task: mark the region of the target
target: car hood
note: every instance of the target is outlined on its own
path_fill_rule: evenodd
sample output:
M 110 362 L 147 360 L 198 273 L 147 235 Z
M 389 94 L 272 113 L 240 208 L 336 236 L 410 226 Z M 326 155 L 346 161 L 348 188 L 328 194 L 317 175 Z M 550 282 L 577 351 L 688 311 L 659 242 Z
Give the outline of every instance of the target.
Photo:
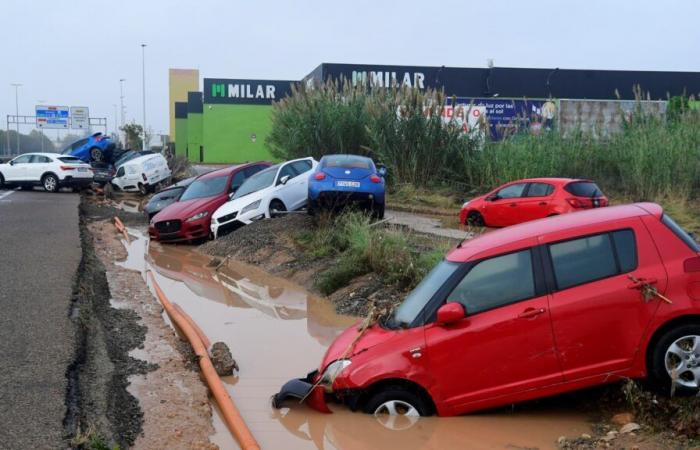
M 224 204 L 215 212 L 214 217 L 220 217 L 242 209 L 246 206 L 252 203 L 262 199 L 269 193 L 272 187 L 268 187 L 259 191 L 254 192 L 239 198 L 229 201 Z
M 154 217 L 153 221 L 174 220 L 185 220 L 202 211 L 209 211 L 210 215 L 226 198 L 219 195 L 212 197 L 202 198 L 176 202 L 168 206 L 161 211 Z
M 360 180 L 365 178 L 375 172 L 369 169 L 365 169 L 353 168 L 349 169 L 336 167 L 324 167 L 322 171 L 334 178 L 353 180 Z
M 348 358 L 365 351 L 379 344 L 387 342 L 389 340 L 394 339 L 397 335 L 396 331 L 385 329 L 376 324 L 366 329 L 362 335 L 353 346 L 352 350 L 348 351 L 349 347 L 357 337 L 363 322 L 360 321 L 347 329 L 338 336 L 329 347 L 323 359 L 319 368 L 320 373 L 332 362 L 343 357 Z

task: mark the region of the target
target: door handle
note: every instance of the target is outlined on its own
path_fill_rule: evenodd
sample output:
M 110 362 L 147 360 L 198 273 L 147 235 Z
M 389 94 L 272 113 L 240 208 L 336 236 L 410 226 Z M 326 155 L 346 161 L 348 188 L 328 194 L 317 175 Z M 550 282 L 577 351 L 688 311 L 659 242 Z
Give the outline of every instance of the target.
M 528 319 L 537 317 L 538 316 L 546 312 L 547 311 L 543 308 L 536 309 L 534 308 L 529 308 L 524 311 L 518 315 L 518 318 Z
M 516 207 L 517 205 L 516 203 L 512 203 L 508 205 L 511 207 Z
M 547 202 L 541 202 L 540 201 L 539 206 L 546 206 L 547 204 Z

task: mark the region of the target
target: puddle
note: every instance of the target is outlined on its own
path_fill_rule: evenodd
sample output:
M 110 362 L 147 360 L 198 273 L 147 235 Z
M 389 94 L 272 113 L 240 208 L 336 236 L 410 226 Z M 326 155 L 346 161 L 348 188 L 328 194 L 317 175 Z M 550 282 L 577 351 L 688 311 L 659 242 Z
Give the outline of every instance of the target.
M 143 207 L 145 203 L 145 199 L 140 200 L 132 199 L 121 199 L 119 200 L 113 200 L 110 202 L 110 206 L 117 209 L 130 213 L 138 214 L 143 212 Z
M 274 410 L 270 404 L 270 397 L 289 379 L 301 376 L 316 367 L 327 347 L 338 334 L 358 319 L 336 314 L 330 304 L 294 284 L 272 276 L 256 268 L 235 262 L 217 272 L 208 267 L 210 259 L 186 246 L 163 246 L 157 243 L 148 244 L 145 236 L 140 233 L 136 240 L 128 244 L 129 256 L 123 265 L 129 268 L 151 268 L 159 284 L 170 300 L 180 305 L 204 331 L 212 342 L 223 341 L 228 344 L 241 370 L 239 377 L 224 377 L 225 385 L 262 448 L 309 449 L 349 449 L 382 448 L 425 449 L 555 448 L 557 438 L 562 435 L 572 436 L 591 431 L 584 415 L 561 407 L 523 407 L 517 412 L 495 412 L 448 418 L 421 418 L 414 422 L 380 422 L 372 416 L 353 412 L 333 404 L 334 414 L 321 414 L 303 406 Z M 238 448 L 219 415 L 214 404 L 213 423 L 217 433 L 210 440 L 224 449 Z

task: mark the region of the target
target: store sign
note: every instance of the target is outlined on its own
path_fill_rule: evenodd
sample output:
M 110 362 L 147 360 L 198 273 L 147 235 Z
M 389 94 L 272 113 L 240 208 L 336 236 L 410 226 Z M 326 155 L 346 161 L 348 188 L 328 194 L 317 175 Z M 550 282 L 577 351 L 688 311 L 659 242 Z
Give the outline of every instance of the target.
M 89 129 L 89 109 L 86 107 L 71 107 L 70 110 L 71 124 L 71 128 L 76 129 Z
M 272 104 L 272 102 L 280 100 L 291 93 L 291 86 L 294 81 L 264 80 L 218 79 L 211 79 L 205 78 L 203 83 L 204 85 L 204 104 Z
M 37 128 L 53 129 L 65 129 L 69 128 L 70 116 L 69 107 L 65 106 L 50 106 L 38 105 L 35 107 L 36 125 Z

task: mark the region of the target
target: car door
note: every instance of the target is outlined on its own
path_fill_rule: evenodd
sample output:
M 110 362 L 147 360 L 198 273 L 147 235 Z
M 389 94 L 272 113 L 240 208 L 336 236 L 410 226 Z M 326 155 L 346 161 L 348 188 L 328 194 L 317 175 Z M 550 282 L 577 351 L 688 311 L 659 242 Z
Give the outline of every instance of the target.
M 33 155 L 20 155 L 11 161 L 8 165 L 7 169 L 3 170 L 6 181 L 26 181 L 28 176 L 28 171 L 31 159 Z
M 550 214 L 551 202 L 553 198 L 554 186 L 548 183 L 534 182 L 529 184 L 524 193 L 524 195 L 518 202 L 517 208 L 520 222 L 534 220 L 546 217 Z
M 548 306 L 548 300 L 538 254 L 527 248 L 521 250 L 484 259 L 476 263 L 447 297 L 446 302 L 459 302 L 465 307 L 466 317 L 457 323 L 443 326 L 434 323 L 425 326 L 426 344 L 431 370 L 435 377 L 441 400 L 457 413 L 469 404 L 540 387 L 561 381 L 562 377 L 554 342 Z M 524 245 L 535 245 L 537 241 L 533 238 Z
M 549 282 L 553 292 L 550 306 L 554 333 L 565 379 L 572 380 L 609 373 L 630 368 L 638 352 L 643 334 L 659 306 L 659 298 L 645 299 L 639 288 L 628 276 L 650 280 L 662 293 L 666 290 L 667 280 L 662 262 L 650 235 L 638 217 L 622 221 L 616 221 L 612 232 L 609 224 L 600 224 L 587 231 L 586 235 L 573 237 L 565 232 L 549 235 L 543 240 L 552 270 Z
M 286 195 L 289 203 L 285 202 L 287 204 L 291 205 L 291 209 L 296 210 L 305 206 L 308 194 L 308 176 L 313 167 L 312 160 L 302 160 L 292 163 L 292 166 L 296 175 L 288 184 Z
M 28 166 L 27 172 L 27 176 L 30 180 L 35 181 L 40 181 L 42 175 L 51 169 L 52 160 L 46 156 L 38 155 L 33 155 Z
M 484 212 L 484 216 L 485 220 L 488 225 L 501 227 L 515 224 L 520 222 L 519 211 L 519 205 L 528 183 L 515 183 L 506 186 L 497 191 L 496 194 L 491 196 L 486 205 Z

